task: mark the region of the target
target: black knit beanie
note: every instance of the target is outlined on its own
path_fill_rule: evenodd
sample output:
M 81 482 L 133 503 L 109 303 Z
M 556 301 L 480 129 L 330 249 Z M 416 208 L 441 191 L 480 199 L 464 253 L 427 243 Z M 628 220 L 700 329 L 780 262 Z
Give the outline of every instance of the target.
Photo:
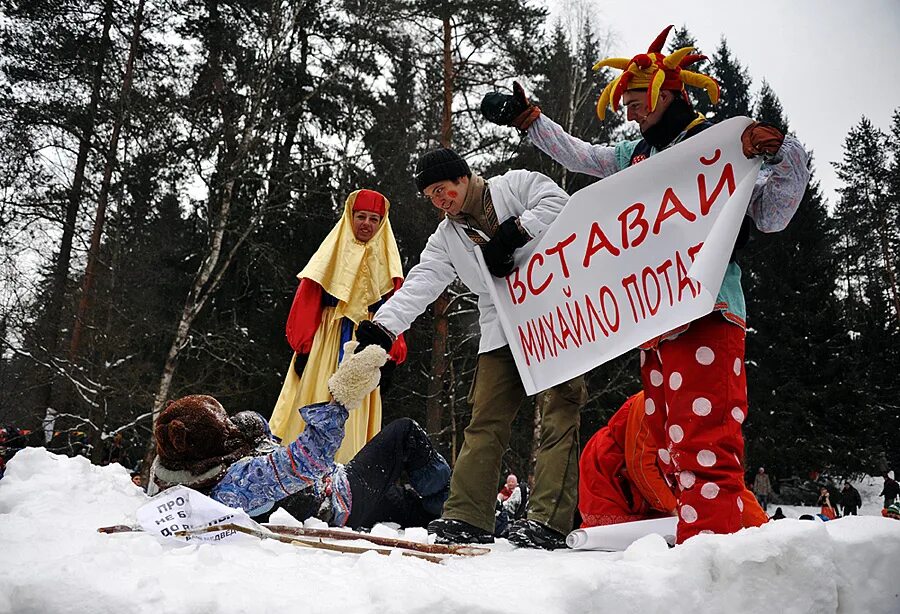
M 450 148 L 440 148 L 424 153 L 419 157 L 416 168 L 415 180 L 418 191 L 422 192 L 430 185 L 436 182 L 447 179 L 454 180 L 462 176 L 471 177 L 471 172 L 466 161 Z

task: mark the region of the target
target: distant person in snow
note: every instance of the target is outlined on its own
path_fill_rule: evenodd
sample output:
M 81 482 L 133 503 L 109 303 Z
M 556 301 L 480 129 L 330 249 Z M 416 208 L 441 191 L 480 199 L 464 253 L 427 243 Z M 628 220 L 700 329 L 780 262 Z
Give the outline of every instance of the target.
M 504 502 L 508 500 L 518 488 L 518 480 L 516 474 L 509 474 L 503 486 L 498 493 L 498 500 Z
M 837 514 L 830 500 L 830 493 L 826 487 L 820 487 L 820 495 L 816 504 L 820 506 L 820 514 L 830 520 L 836 518 Z
M 849 482 L 845 482 L 840 495 L 840 504 L 843 516 L 857 515 L 858 511 L 862 504 L 860 493 Z
M 767 511 L 768 501 L 772 493 L 772 487 L 769 477 L 765 472 L 764 467 L 760 467 L 754 479 L 753 486 L 753 491 L 764 511 Z
M 890 471 L 883 474 L 884 482 L 883 489 L 879 495 L 884 497 L 884 508 L 887 509 L 900 497 L 900 486 L 897 481 L 894 480 Z
M 327 381 L 338 365 L 343 343 L 352 339 L 360 322 L 370 319 L 386 297 L 401 285 L 403 277 L 400 257 L 389 219 L 390 203 L 381 193 L 363 188 L 351 193 L 345 203 L 343 214 L 298 276 L 300 280 L 285 327 L 286 338 L 294 354 L 270 420 L 271 432 L 285 444 L 294 441 L 303 429 L 304 422 L 297 408 L 329 400 Z M 359 407 L 348 407 L 352 412 L 345 426 L 345 436 L 336 454 L 336 462 L 347 463 L 382 427 L 381 393 L 387 386 L 393 367 L 406 359 L 407 347 L 402 335 L 397 337 L 389 351 L 390 360 L 382 371 L 384 377 L 380 387 L 362 399 Z
M 328 383 L 333 400 L 301 408 L 306 427 L 294 441 L 283 448 L 273 440 L 264 417 L 250 410 L 229 417 L 220 403 L 211 396 L 191 395 L 170 403 L 159 416 L 155 429 L 157 457 L 152 468 L 149 494 L 179 484 L 193 488 L 230 507 L 241 508 L 258 521 L 264 522 L 275 509 L 283 508 L 300 521 L 315 516 L 334 526 L 370 527 L 379 522 L 395 522 L 403 526 L 423 526 L 438 516 L 449 489 L 450 469 L 443 457 L 434 450 L 427 435 L 415 421 L 405 418 L 391 422 L 345 466 L 333 460 L 343 438 L 349 407 L 358 407 L 361 400 L 377 386 L 387 353 L 375 345 L 355 355 L 356 341 L 344 345 L 345 358 Z M 398 483 L 404 473 L 409 478 L 409 485 Z
M 748 411 L 744 362 L 746 315 L 740 268 L 732 257 L 712 312 L 640 345 L 640 366 L 648 413 L 664 435 L 658 452 L 670 480 L 681 485 L 675 490 L 679 517 L 677 543 L 703 532 L 730 533 L 741 529 L 744 483 L 742 426 Z M 643 138 L 621 141 L 611 146 L 592 144 L 567 133 L 564 128 L 544 115 L 539 107 L 529 101 L 519 83 L 514 84 L 512 95 L 490 92 L 484 97 L 480 110 L 489 121 L 522 129 L 535 146 L 571 171 L 604 179 L 667 150 L 711 127 L 712 123 L 693 109 L 685 85 L 705 88 L 713 103 L 717 103 L 720 88 L 714 79 L 686 69 L 704 58 L 688 46 L 667 55 L 663 52 L 670 25 L 653 41 L 647 51 L 628 58 L 608 58 L 597 63 L 594 68 L 611 67 L 624 71 L 604 88 L 597 104 L 598 117 L 604 120 L 607 104 L 617 111 L 621 100 L 627 119 L 635 123 Z M 740 137 L 744 156 L 764 158 L 754 186 L 736 249 L 747 240 L 752 225 L 764 233 L 782 231 L 797 210 L 809 180 L 808 155 L 796 139 L 765 122 L 750 122 Z

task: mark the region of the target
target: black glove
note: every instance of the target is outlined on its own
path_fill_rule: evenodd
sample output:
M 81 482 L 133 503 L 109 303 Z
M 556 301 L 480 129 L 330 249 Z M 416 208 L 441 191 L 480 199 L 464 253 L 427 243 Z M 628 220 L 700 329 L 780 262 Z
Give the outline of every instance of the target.
M 393 374 L 398 364 L 393 360 L 389 359 L 381 368 L 381 377 L 379 385 L 381 394 L 383 395 L 387 393 L 391 387 Z
M 298 377 L 302 377 L 302 375 L 309 358 L 309 353 L 297 353 L 294 363 L 294 370 Z
M 359 325 L 356 331 L 356 339 L 359 343 L 354 353 L 358 353 L 368 346 L 373 345 L 377 345 L 383 348 L 387 353 L 391 350 L 394 340 L 393 336 L 383 327 L 369 320 L 364 320 Z
M 522 87 L 518 82 L 514 82 L 512 95 L 496 92 L 490 92 L 483 97 L 481 104 L 482 115 L 490 122 L 500 125 L 515 127 L 525 131 L 540 114 L 540 108 L 529 102 Z
M 489 272 L 496 277 L 506 277 L 514 268 L 513 252 L 518 248 L 526 244 L 531 239 L 518 224 L 518 218 L 513 217 L 506 220 L 500 225 L 497 232 L 488 243 L 482 246 L 482 250 Z

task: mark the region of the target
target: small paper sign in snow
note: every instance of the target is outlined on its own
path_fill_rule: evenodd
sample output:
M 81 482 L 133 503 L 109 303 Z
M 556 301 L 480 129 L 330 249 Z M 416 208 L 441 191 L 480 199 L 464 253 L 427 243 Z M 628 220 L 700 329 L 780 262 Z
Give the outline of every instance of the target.
M 177 532 L 186 531 L 224 524 L 234 524 L 258 530 L 262 529 L 244 511 L 228 507 L 199 492 L 184 486 L 175 486 L 155 496 L 146 504 L 137 510 L 137 520 L 145 531 L 165 538 L 186 541 L 219 542 L 237 539 L 254 539 L 248 535 L 232 530 L 224 530 L 182 537 L 175 536 Z

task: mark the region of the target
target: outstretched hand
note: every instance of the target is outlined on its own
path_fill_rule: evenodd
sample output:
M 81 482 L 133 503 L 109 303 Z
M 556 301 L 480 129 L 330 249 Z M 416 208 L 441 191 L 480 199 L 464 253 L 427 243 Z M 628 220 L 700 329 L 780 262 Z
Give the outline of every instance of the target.
M 363 320 L 359 325 L 356 331 L 356 340 L 360 343 L 356 350 L 358 352 L 371 345 L 379 346 L 387 352 L 391 351 L 394 341 L 394 337 L 383 327 L 369 320 Z
M 482 115 L 490 122 L 500 125 L 515 127 L 523 131 L 528 129 L 541 113 L 540 108 L 529 101 L 520 83 L 514 81 L 512 95 L 498 92 L 490 92 L 483 97 L 481 104 Z
M 376 345 L 371 345 L 362 350 L 358 349 L 359 344 L 355 341 L 349 341 L 343 345 L 344 357 L 336 372 L 328 379 L 328 387 L 334 400 L 349 410 L 357 408 L 362 404 L 362 400 L 377 387 L 381 378 L 381 367 L 388 361 L 387 351 Z

